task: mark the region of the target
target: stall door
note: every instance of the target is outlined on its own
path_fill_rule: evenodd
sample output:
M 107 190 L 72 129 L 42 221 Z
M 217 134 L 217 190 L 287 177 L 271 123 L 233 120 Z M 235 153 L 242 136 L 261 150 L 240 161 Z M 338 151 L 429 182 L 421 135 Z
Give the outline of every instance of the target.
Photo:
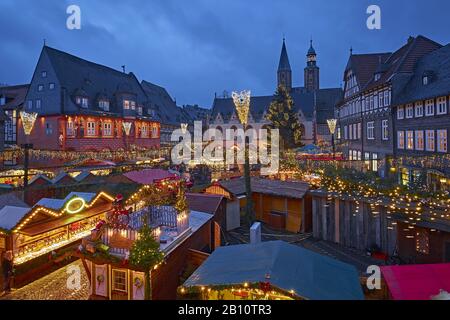
M 111 300 L 129 300 L 129 275 L 127 269 L 119 269 L 111 268 Z

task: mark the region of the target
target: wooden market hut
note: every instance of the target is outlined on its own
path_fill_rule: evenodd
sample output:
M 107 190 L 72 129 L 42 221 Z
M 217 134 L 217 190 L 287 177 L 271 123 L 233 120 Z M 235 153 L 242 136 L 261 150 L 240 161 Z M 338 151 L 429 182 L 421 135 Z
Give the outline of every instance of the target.
M 298 181 L 289 181 L 273 180 L 256 177 L 251 177 L 251 183 L 252 197 L 256 218 L 274 228 L 297 233 L 300 232 L 308 232 L 311 228 L 311 200 L 306 194 L 309 189 L 309 183 Z M 227 231 L 240 227 L 240 215 L 245 211 L 246 199 L 245 182 L 243 177 L 235 179 L 220 181 L 213 184 L 205 190 L 206 193 L 223 195 L 227 200 L 226 216 L 227 226 Z

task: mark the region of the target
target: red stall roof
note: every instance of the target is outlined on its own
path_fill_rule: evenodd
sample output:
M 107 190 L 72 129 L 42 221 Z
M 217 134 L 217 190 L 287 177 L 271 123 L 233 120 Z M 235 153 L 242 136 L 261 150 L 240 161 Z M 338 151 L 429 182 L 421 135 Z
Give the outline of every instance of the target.
M 443 290 L 450 292 L 450 263 L 444 264 L 416 265 L 394 266 L 385 266 L 381 267 L 382 273 L 392 296 L 394 300 L 431 300 L 434 296 L 439 295 L 440 291 Z
M 178 176 L 175 174 L 171 173 L 168 171 L 160 169 L 144 169 L 146 170 L 135 171 L 129 172 L 124 174 L 127 178 L 139 184 L 146 185 L 150 185 L 154 183 L 155 181 L 160 180 L 171 178 L 175 178 Z

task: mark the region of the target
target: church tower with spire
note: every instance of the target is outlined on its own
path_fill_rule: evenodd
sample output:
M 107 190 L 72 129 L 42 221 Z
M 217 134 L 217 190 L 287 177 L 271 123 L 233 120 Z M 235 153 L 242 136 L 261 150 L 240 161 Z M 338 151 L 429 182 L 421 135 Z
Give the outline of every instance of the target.
M 278 86 L 283 86 L 290 92 L 292 88 L 292 73 L 286 47 L 285 40 L 283 37 L 283 42 L 281 54 L 277 73 L 278 82 Z
M 313 42 L 311 39 L 310 43 L 310 47 L 307 54 L 307 65 L 304 70 L 304 85 L 307 92 L 314 92 L 320 89 L 319 80 L 319 68 L 317 65 L 317 55 L 315 50 L 313 47 Z

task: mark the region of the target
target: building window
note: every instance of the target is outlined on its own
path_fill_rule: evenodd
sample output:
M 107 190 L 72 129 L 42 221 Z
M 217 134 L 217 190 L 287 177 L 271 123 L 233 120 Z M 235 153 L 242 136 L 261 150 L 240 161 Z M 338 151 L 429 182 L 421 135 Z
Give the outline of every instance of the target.
M 349 140 L 353 140 L 353 132 L 354 132 L 353 128 L 353 124 L 349 125 Z
M 344 139 L 347 140 L 348 138 L 348 127 L 346 126 L 344 126 Z
M 141 106 L 139 106 L 137 110 L 138 114 L 138 115 L 142 115 L 143 113 L 143 107 Z
M 36 109 L 41 109 L 41 100 L 39 99 L 37 100 L 36 101 Z
M 429 235 L 427 230 L 425 229 L 417 229 L 416 234 L 415 241 L 416 239 L 416 252 L 427 255 L 429 254 L 429 244 L 430 246 L 429 239 Z
M 405 132 L 403 131 L 399 131 L 397 132 L 398 136 L 398 149 L 404 149 L 405 147 Z
M 361 136 L 362 127 L 361 123 L 358 123 L 357 128 L 358 126 L 357 131 L 357 139 L 361 139 L 362 135 Z
M 5 126 L 5 137 L 4 137 L 6 146 L 7 145 L 14 145 L 17 143 L 17 139 L 16 135 L 17 131 L 17 111 L 15 110 L 5 110 L 6 118 L 4 126 Z
M 442 152 L 446 153 L 448 149 L 447 130 L 447 129 L 443 130 L 437 130 L 438 146 L 438 152 Z
M 49 83 L 49 90 L 54 90 L 55 86 L 55 84 L 53 83 Z
M 81 107 L 84 108 L 88 108 L 88 98 L 83 97 L 81 100 Z
M 373 153 L 372 156 L 372 171 L 377 172 L 378 170 L 378 155 L 377 153 Z
M 44 78 L 48 77 L 47 76 L 47 72 L 46 71 L 42 71 L 41 73 L 41 77 Z
M 415 105 L 415 116 L 418 117 L 423 117 L 423 103 L 421 102 L 416 102 Z
M 368 170 L 370 170 L 371 163 L 370 160 L 370 153 L 366 152 L 365 155 L 364 160 L 365 160 L 364 164 L 365 162 L 365 168 Z
M 384 90 L 384 106 L 386 107 L 390 105 L 390 91 L 386 90 L 385 92 Z
M 135 110 L 136 109 L 136 105 L 135 101 L 132 101 L 131 100 L 130 105 L 131 110 Z
M 424 131 L 420 130 L 416 131 L 415 132 L 415 149 L 421 151 L 425 150 L 424 149 Z
M 426 133 L 426 151 L 430 151 L 434 152 L 435 150 L 435 134 L 434 130 L 427 130 Z
M 147 124 L 143 124 L 141 128 L 141 138 L 147 138 L 148 136 L 148 128 Z
M 33 107 L 33 101 L 32 100 L 28 100 L 27 102 L 27 106 L 28 110 L 31 110 Z
M 53 131 L 51 123 L 48 123 L 47 121 L 45 128 L 46 135 L 52 135 L 53 133 Z
M 446 97 L 442 97 L 437 99 L 437 114 L 440 115 L 447 114 L 447 104 Z
M 403 106 L 399 106 L 397 109 L 397 119 L 402 120 L 400 119 L 404 119 L 404 108 Z
M 336 134 L 337 140 L 340 140 L 341 138 L 341 128 L 339 127 L 337 127 Z
M 112 123 L 110 122 L 104 122 L 103 125 L 103 133 L 102 131 L 103 136 L 112 136 Z
M 406 107 L 406 118 L 409 119 L 414 117 L 414 109 L 412 104 L 408 104 Z
M 87 136 L 95 136 L 96 134 L 96 123 L 91 121 L 92 122 L 87 122 Z
M 384 140 L 388 140 L 389 138 L 388 121 L 389 120 L 382 120 L 382 139 Z
M 70 120 L 67 123 L 67 136 L 72 137 L 75 135 L 74 126 L 74 122 Z
M 428 116 L 433 116 L 435 112 L 434 111 L 434 100 L 427 100 L 425 104 L 425 115 Z
M 367 139 L 372 140 L 376 139 L 375 138 L 374 127 L 374 122 L 372 121 L 373 122 L 368 122 L 367 125 Z
M 123 102 L 123 106 L 124 110 L 129 110 L 130 108 L 130 101 L 128 100 L 124 100 Z
M 118 270 L 112 270 L 112 288 L 114 291 L 127 292 L 127 273 L 126 271 Z
M 384 107 L 383 102 L 384 98 L 383 100 L 383 92 L 380 92 L 378 96 L 379 103 L 379 107 L 381 108 Z
M 154 125 L 152 128 L 152 138 L 158 138 L 158 129 L 157 125 Z
M 99 103 L 99 108 L 105 111 L 109 111 L 109 107 L 110 105 L 108 100 L 100 100 Z
M 423 85 L 425 86 L 429 84 L 429 77 L 427 76 L 423 76 L 422 81 Z
M 44 85 L 40 84 L 39 86 L 38 84 L 38 92 L 42 92 L 44 89 Z
M 406 131 L 406 149 L 411 150 L 415 149 L 414 148 L 414 132 L 412 131 Z
M 6 98 L 3 96 L 1 96 L 0 99 L 0 106 L 4 106 L 6 103 Z

